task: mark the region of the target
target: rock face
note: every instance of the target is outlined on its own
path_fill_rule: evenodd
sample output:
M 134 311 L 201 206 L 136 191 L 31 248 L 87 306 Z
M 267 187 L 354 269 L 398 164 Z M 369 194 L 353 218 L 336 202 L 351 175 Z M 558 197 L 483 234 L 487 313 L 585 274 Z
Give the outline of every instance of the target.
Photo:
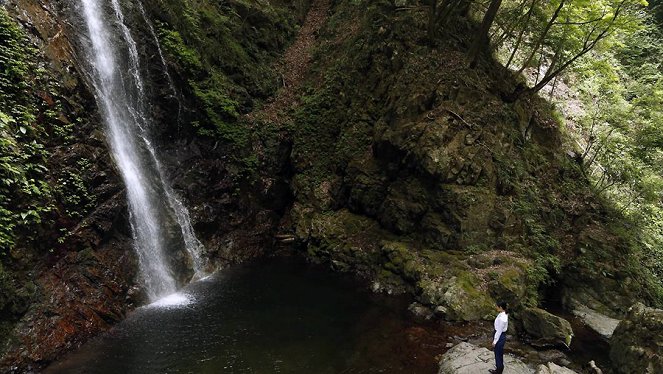
M 282 231 L 292 232 L 308 256 L 338 269 L 359 273 L 373 279 L 376 290 L 391 290 L 393 283 L 414 293 L 419 302 L 449 321 L 484 319 L 497 298 L 519 309 L 536 305 L 547 282 L 555 271 L 558 282 L 574 297 L 591 296 L 594 304 L 618 315 L 640 295 L 648 295 L 638 280 L 637 269 L 614 266 L 630 253 L 628 241 L 608 225 L 607 214 L 573 161 L 563 156 L 562 137 L 546 103 L 530 98 L 511 104 L 501 98 L 516 85 L 497 64 L 485 69 L 464 70 L 457 62 L 465 58 L 462 51 L 446 45 L 438 49 L 424 48 L 425 30 L 413 26 L 416 22 L 401 15 L 385 2 L 374 2 L 362 12 L 350 2 L 334 2 L 328 24 L 319 34 L 320 54 L 326 57 L 317 61 L 307 83 L 316 90 L 307 90 L 293 106 L 292 189 L 295 202 L 283 221 Z M 383 242 L 398 243 L 396 250 Z
M 130 248 L 129 241 L 109 243 L 98 251 L 87 250 L 69 253 L 46 272 L 42 273 L 36 281 L 42 293 L 48 295 L 48 299 L 34 303 L 15 329 L 14 338 L 5 354 L 0 361 L 0 372 L 20 372 L 38 370 L 43 363 L 48 363 L 56 359 L 68 350 L 81 344 L 123 319 L 127 310 L 131 308 L 137 300 L 125 296 L 132 285 L 131 280 L 135 274 L 136 262 L 132 252 L 125 249 Z
M 650 308 L 638 303 L 632 307 L 627 314 L 626 318 L 619 323 L 611 339 L 611 346 L 610 355 L 613 365 L 618 372 L 624 374 L 639 373 L 646 374 L 663 373 L 663 310 Z
M 457 345 L 452 348 L 443 355 L 439 363 L 439 369 L 438 374 L 467 374 L 488 373 L 488 369 L 495 369 L 494 353 L 488 349 L 464 342 Z M 504 355 L 505 368 L 505 372 L 511 374 L 533 374 L 536 372 L 521 361 L 509 355 Z
M 572 312 L 573 314 L 577 316 L 590 328 L 599 334 L 604 340 L 609 341 L 621 320 L 612 318 L 602 314 L 582 304 L 576 304 Z
M 574 334 L 571 326 L 569 322 L 562 318 L 554 315 L 540 308 L 526 308 L 521 314 L 524 330 L 531 336 L 539 339 L 543 342 L 548 342 L 552 344 L 561 344 L 569 347 Z

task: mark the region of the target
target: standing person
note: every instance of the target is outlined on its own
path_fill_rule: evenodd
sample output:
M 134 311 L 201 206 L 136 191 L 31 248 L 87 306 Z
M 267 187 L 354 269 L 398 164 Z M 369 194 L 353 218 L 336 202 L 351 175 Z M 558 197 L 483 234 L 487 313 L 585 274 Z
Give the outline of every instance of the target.
M 501 301 L 496 304 L 496 309 L 499 313 L 494 322 L 494 326 L 495 330 L 494 337 L 492 344 L 495 355 L 496 369 L 491 369 L 488 371 L 492 374 L 500 374 L 504 371 L 503 352 L 506 339 L 506 332 L 508 328 L 508 311 L 507 302 Z

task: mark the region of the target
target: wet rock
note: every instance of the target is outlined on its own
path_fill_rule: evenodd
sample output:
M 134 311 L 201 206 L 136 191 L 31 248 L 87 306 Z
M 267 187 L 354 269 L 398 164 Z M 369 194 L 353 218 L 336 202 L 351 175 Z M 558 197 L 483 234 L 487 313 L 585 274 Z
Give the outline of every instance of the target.
M 561 366 L 567 366 L 570 362 L 567 356 L 562 352 L 558 350 L 546 350 L 542 351 L 537 351 L 537 362 L 551 362 Z
M 553 344 L 561 344 L 567 347 L 570 346 L 573 335 L 573 331 L 569 322 L 562 318 L 554 315 L 540 308 L 528 308 L 523 311 L 521 315 L 524 329 L 529 335 L 535 338 L 539 338 L 541 342 Z
M 127 304 L 127 292 L 132 286 L 129 281 L 135 277 L 135 260 L 129 239 L 109 243 L 98 251 L 86 250 L 69 253 L 45 272 L 39 275 L 36 281 L 40 293 L 47 296 L 41 301 L 32 304 L 17 326 L 14 332 L 15 339 L 8 347 L 7 351 L 0 360 L 0 372 L 25 372 L 33 368 L 37 369 L 61 356 L 64 352 L 79 346 L 88 339 L 105 330 L 122 319 L 129 308 Z
M 603 371 L 596 365 L 595 361 L 592 360 L 584 366 L 584 370 L 589 373 L 596 374 L 603 374 Z
M 443 355 L 439 363 L 439 369 L 438 374 L 465 374 L 488 373 L 488 369 L 495 369 L 494 353 L 486 348 L 480 347 L 469 343 L 463 342 L 453 347 Z M 512 374 L 532 374 L 536 372 L 521 361 L 507 354 L 504 356 L 505 368 L 505 372 Z
M 434 313 L 430 308 L 416 302 L 411 304 L 408 308 L 408 311 L 414 315 L 416 317 L 428 320 L 429 319 L 431 319 L 434 315 Z
M 604 340 L 609 341 L 616 328 L 620 321 L 617 319 L 609 317 L 581 304 L 576 304 L 575 309 L 571 312 L 578 317 L 590 328 L 599 334 Z
M 646 374 L 663 373 L 663 310 L 646 307 L 642 303 L 637 303 L 629 309 L 625 319 L 619 323 L 611 339 L 610 357 L 618 373 L 641 373 Z
M 536 374 L 576 374 L 578 373 L 574 371 L 565 367 L 559 366 L 551 362 L 548 363 L 544 365 L 540 365 L 537 369 Z

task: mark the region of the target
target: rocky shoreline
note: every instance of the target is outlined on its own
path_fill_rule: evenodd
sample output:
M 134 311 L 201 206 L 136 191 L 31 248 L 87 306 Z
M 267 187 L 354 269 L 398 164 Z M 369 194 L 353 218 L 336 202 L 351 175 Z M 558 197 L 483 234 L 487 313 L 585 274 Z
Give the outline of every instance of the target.
M 553 334 L 542 333 L 551 318 L 550 314 L 529 323 L 524 323 L 516 317 L 511 319 L 514 326 L 522 326 L 523 332 L 510 326 L 508 342 L 505 351 L 505 372 L 528 374 L 568 374 L 577 373 L 600 374 L 626 374 L 645 373 L 650 374 L 659 373 L 663 367 L 663 352 L 661 348 L 661 337 L 663 330 L 663 310 L 648 308 L 641 304 L 635 304 L 629 311 L 626 317 L 618 323 L 602 351 L 593 350 L 579 354 L 573 350 L 583 350 L 585 345 L 603 345 L 599 342 L 604 336 L 605 328 L 595 329 L 595 315 L 589 322 L 582 320 L 584 327 L 592 330 L 589 337 L 585 331 L 579 341 L 566 348 L 564 342 L 557 341 Z M 495 368 L 494 354 L 488 349 L 491 336 L 488 331 L 490 327 L 486 326 L 483 334 L 479 335 L 483 341 L 475 336 L 467 341 L 457 341 L 447 343 L 449 350 L 442 354 L 439 363 L 439 374 L 466 373 L 481 373 Z M 560 320 L 567 322 L 559 317 L 554 317 Z M 542 345 L 542 341 L 550 343 Z M 539 311 L 538 315 L 545 315 Z

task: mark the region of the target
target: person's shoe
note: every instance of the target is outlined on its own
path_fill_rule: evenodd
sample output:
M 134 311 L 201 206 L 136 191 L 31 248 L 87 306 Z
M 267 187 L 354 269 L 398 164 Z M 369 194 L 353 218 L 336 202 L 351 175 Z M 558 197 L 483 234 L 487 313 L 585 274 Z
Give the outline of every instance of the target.
M 489 369 L 489 373 L 494 374 L 498 374 L 498 370 L 494 369 Z

